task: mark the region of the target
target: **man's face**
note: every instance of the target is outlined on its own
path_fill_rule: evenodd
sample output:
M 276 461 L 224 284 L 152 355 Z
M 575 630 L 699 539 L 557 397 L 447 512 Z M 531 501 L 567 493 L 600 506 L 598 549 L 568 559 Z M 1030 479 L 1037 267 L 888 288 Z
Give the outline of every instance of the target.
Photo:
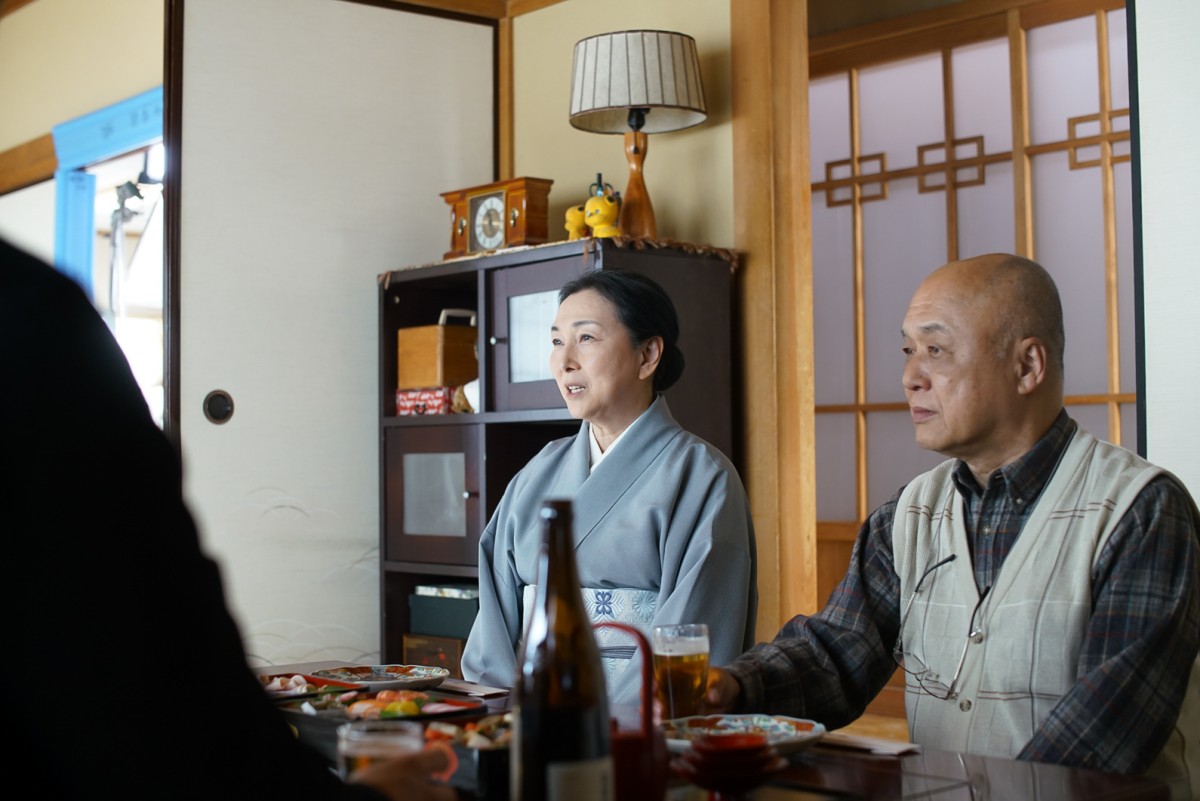
M 994 332 L 998 321 L 995 299 L 983 299 L 977 283 L 961 271 L 940 270 L 929 277 L 915 293 L 902 326 L 905 363 L 902 378 L 918 446 L 972 463 L 987 461 L 1007 448 L 1008 430 L 1004 424 L 1017 401 L 1016 371 L 1008 358 L 998 356 Z

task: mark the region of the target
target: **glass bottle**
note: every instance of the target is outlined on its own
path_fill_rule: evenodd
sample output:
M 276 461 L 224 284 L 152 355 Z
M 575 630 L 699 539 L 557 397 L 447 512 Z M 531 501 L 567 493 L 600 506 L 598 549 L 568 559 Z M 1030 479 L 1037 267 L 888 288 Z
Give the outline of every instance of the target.
M 521 664 L 514 695 L 514 735 L 510 748 L 511 799 L 517 801 L 613 801 L 613 766 L 610 743 L 610 726 L 604 674 L 592 626 L 584 608 L 574 553 L 571 503 L 563 500 L 545 500 L 540 511 L 542 534 L 535 602 L 523 645 Z

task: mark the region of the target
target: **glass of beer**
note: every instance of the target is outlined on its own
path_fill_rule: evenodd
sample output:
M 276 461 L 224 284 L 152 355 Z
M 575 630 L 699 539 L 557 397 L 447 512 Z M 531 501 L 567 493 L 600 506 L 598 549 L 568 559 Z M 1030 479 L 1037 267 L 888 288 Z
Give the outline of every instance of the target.
M 706 690 L 709 659 L 709 632 L 705 624 L 674 624 L 654 627 L 653 638 L 656 696 L 665 719 L 673 719 L 700 714 L 702 700 Z
M 376 762 L 383 761 L 407 753 L 419 751 L 424 747 L 423 727 L 414 721 L 386 720 L 360 720 L 344 724 L 337 729 L 338 774 L 345 781 L 354 772 Z

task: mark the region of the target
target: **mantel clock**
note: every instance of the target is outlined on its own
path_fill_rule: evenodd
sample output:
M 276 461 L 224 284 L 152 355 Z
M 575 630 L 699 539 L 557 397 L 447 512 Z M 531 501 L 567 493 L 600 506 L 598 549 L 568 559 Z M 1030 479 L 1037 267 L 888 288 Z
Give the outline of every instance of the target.
M 553 180 L 527 177 L 521 177 L 443 193 L 442 197 L 451 209 L 451 225 L 450 250 L 443 255 L 447 259 L 487 252 L 503 248 L 544 243 L 548 241 L 548 196 Z

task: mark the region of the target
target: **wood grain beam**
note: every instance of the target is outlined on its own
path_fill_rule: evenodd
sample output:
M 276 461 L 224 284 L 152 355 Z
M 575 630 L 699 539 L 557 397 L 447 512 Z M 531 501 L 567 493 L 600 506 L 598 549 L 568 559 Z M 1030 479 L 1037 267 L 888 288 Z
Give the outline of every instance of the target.
M 1020 21 L 1019 13 L 1014 10 L 1007 15 L 1006 25 L 1009 44 L 1010 85 L 1012 132 L 1012 160 L 1015 236 L 1015 254 L 1032 259 L 1034 255 L 1034 226 L 1032 210 L 1032 181 L 1030 157 L 1028 146 L 1031 138 L 1030 133 L 1029 91 L 1028 82 L 1027 34 Z
M 499 20 L 508 16 L 508 3 L 504 0 L 395 0 L 396 4 L 429 8 L 454 13 L 459 13 L 488 19 Z
M 19 9 L 20 8 L 33 2 L 33 0 L 0 0 L 0 18 Z
M 794 613 L 815 611 L 817 604 L 812 370 L 811 203 L 808 158 L 807 59 L 807 3 L 790 0 L 744 0 L 731 9 L 731 31 L 734 243 L 740 258 L 738 295 L 741 404 L 740 459 L 755 521 L 759 556 L 759 638 L 769 637 Z
M 557 4 L 563 0 L 508 0 L 508 16 L 511 18 Z
M 515 137 L 513 24 L 511 18 L 506 18 L 499 21 L 497 33 L 497 81 L 498 85 L 496 121 L 497 127 L 497 160 L 498 180 L 507 180 L 515 177 Z
M 0 194 L 11 192 L 53 178 L 57 165 L 57 159 L 52 135 L 47 133 L 31 141 L 0 153 Z

